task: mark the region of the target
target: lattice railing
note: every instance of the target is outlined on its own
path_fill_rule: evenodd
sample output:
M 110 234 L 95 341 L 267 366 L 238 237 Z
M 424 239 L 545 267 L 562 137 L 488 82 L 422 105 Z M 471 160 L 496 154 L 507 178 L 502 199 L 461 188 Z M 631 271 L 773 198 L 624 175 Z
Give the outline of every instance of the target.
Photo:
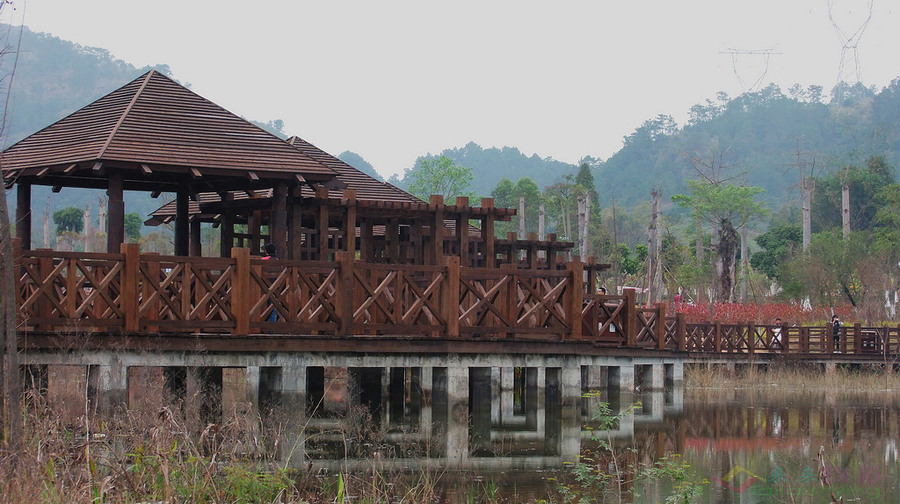
M 93 328 L 110 328 L 124 325 L 124 314 L 121 297 L 122 281 L 122 256 L 117 254 L 74 253 L 45 250 L 39 250 L 19 258 L 20 272 L 17 283 L 19 315 L 20 321 L 28 327 L 39 329 L 52 329 L 60 331 L 78 331 Z

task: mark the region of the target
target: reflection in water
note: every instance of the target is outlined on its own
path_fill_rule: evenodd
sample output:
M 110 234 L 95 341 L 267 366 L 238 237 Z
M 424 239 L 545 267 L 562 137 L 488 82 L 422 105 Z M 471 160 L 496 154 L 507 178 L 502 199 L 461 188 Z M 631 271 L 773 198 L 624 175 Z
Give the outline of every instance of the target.
M 898 501 L 898 432 L 900 413 L 897 401 L 860 400 L 831 394 L 792 396 L 761 393 L 704 394 L 671 387 L 663 391 L 631 395 L 608 390 L 586 397 L 565 397 L 557 373 L 550 371 L 542 380 L 547 387 L 511 387 L 492 393 L 487 383 L 503 381 L 488 368 L 472 374 L 467 420 L 463 409 L 451 407 L 438 389 L 433 401 L 413 408 L 414 414 L 402 414 L 398 405 L 386 405 L 382 426 L 374 432 L 359 432 L 335 437 L 330 450 L 312 434 L 307 440 L 307 450 L 317 466 L 340 470 L 371 467 L 373 453 L 377 453 L 379 468 L 390 470 L 458 470 L 444 473 L 452 495 L 453 481 L 477 478 L 497 487 L 502 498 L 525 503 L 557 495 L 559 483 L 575 461 L 599 451 L 599 440 L 608 441 L 627 456 L 616 463 L 646 468 L 667 455 L 679 454 L 700 479 L 708 479 L 703 502 L 817 502 L 830 495 L 865 501 Z M 672 490 L 660 483 L 642 485 L 635 500 L 651 502 L 664 499 Z M 592 414 L 601 403 L 608 404 L 614 414 L 624 412 L 610 429 L 600 430 Z M 816 455 L 821 445 L 830 488 L 820 485 Z M 621 471 L 624 488 L 636 477 L 635 471 Z M 349 424 L 380 425 L 365 421 L 366 410 L 350 414 L 363 415 Z M 601 457 L 593 460 L 604 469 L 612 462 Z M 528 370 L 521 370 L 522 381 L 528 382 Z M 452 449 L 467 446 L 464 454 Z

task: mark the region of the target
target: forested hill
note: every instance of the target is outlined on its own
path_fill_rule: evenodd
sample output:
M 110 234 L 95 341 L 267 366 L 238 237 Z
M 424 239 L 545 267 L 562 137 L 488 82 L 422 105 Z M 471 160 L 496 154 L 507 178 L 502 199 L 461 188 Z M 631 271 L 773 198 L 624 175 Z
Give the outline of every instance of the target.
M 615 194 L 617 203 L 628 205 L 647 200 L 653 187 L 660 187 L 665 198 L 686 190 L 685 179 L 699 178 L 693 165 L 708 166 L 713 160 L 730 174 L 744 173 L 740 181 L 766 189 L 764 197 L 777 209 L 785 202 L 795 199 L 801 163 L 811 175 L 822 175 L 847 165 L 863 166 L 867 157 L 873 155 L 883 156 L 896 175 L 900 149 L 900 79 L 895 79 L 891 85 L 879 91 L 864 86 L 840 84 L 832 90 L 829 99 L 824 96 L 821 87 L 813 86 L 803 89 L 794 85 L 786 94 L 775 85 L 731 99 L 720 92 L 718 100 L 691 107 L 688 125 L 678 126 L 671 117 L 662 115 L 646 121 L 627 137 L 621 150 L 598 166 L 594 174 L 602 200 L 605 194 Z M 607 207 L 611 201 L 601 201 Z
M 139 68 L 114 58 L 104 49 L 83 46 L 43 33 L 31 32 L 26 26 L 23 30 L 18 62 L 11 56 L 0 59 L 0 70 L 4 76 L 9 75 L 16 64 L 12 92 L 9 103 L 5 144 L 9 145 L 69 114 L 121 86 L 153 68 L 167 75 L 172 75 L 167 65 Z M 0 30 L 10 30 L 10 40 L 16 40 L 19 28 L 0 24 Z
M 531 178 L 541 190 L 559 181 L 563 175 L 574 175 L 578 170 L 578 166 L 548 158 L 542 158 L 536 154 L 528 156 L 515 147 L 491 148 L 486 149 L 473 142 L 470 142 L 463 147 L 446 149 L 439 154 L 422 156 L 416 160 L 444 156 L 451 159 L 457 164 L 472 169 L 474 177 L 470 187 L 471 191 L 480 196 L 489 196 L 492 190 L 501 179 L 506 178 L 515 181 L 525 177 Z M 411 181 L 407 177 L 399 178 L 395 176 L 390 179 L 391 183 L 406 188 Z

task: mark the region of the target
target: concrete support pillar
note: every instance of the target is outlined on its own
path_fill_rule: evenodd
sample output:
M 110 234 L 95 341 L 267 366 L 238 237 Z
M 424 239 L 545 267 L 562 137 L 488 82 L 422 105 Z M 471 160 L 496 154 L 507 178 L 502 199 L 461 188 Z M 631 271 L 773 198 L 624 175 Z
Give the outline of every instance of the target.
M 676 362 L 664 365 L 665 371 L 665 383 L 666 387 L 675 386 L 682 386 L 684 381 L 684 364 L 681 360 Z
M 502 403 L 501 399 L 502 393 L 502 368 L 498 367 L 490 367 L 491 373 L 490 383 L 491 391 L 491 424 L 499 427 L 501 424 L 501 413 Z
M 432 438 L 430 444 L 433 448 L 435 456 L 447 456 L 447 442 L 449 409 L 448 386 L 448 372 L 446 367 L 435 367 L 431 368 L 432 378 L 432 391 L 431 404 L 432 426 Z
M 608 382 L 609 388 L 614 390 L 618 393 L 623 394 L 633 394 L 635 381 L 634 366 L 631 362 L 617 366 L 610 366 L 608 369 Z
M 406 369 L 399 367 L 386 368 L 389 375 L 389 379 L 387 395 L 387 401 L 389 412 L 388 420 L 390 424 L 398 425 L 403 423 L 405 410 L 405 397 L 406 385 L 405 381 Z
M 305 433 L 303 429 L 307 421 L 306 409 L 308 400 L 307 393 L 307 367 L 298 363 L 285 366 L 281 368 L 281 411 L 284 418 L 284 430 L 282 434 L 282 441 L 278 457 L 281 463 L 296 469 L 304 468 L 305 462 Z
M 660 391 L 664 389 L 665 370 L 663 363 L 655 363 L 642 366 L 642 370 L 643 374 L 642 379 L 642 391 Z
M 559 456 L 561 448 L 562 402 L 561 367 L 545 368 L 545 373 L 546 381 L 544 385 L 544 393 L 545 397 L 544 406 L 544 415 L 545 419 L 544 424 L 544 455 L 549 456 Z
M 261 416 L 263 413 L 262 409 L 260 406 L 260 380 L 261 368 L 258 366 L 248 366 L 246 369 L 246 400 L 250 403 L 253 410 L 258 412 Z
M 421 373 L 419 382 L 421 391 L 421 409 L 419 417 L 418 428 L 426 440 L 429 439 L 433 433 L 432 429 L 433 415 L 432 411 L 433 389 L 433 368 L 429 366 L 421 367 Z
M 87 373 L 89 396 L 96 406 L 95 410 L 108 418 L 127 407 L 128 391 L 127 368 L 118 358 L 113 356 L 109 364 L 88 366 Z
M 580 369 L 574 362 L 569 365 L 565 365 L 561 370 L 560 382 L 561 390 L 561 436 L 560 455 L 565 463 L 577 463 L 580 454 L 581 442 L 581 422 L 579 416 L 579 406 L 581 402 L 581 376 Z
M 521 369 L 525 376 L 524 405 L 526 430 L 541 431 L 539 427 L 539 409 L 542 392 L 540 385 L 544 381 L 539 379 L 538 368 L 531 367 Z
M 410 382 L 409 383 L 409 390 L 410 402 L 407 409 L 407 419 L 411 426 L 415 428 L 418 426 L 423 404 L 423 396 L 421 384 L 422 368 L 418 367 L 412 367 L 409 371 Z
M 515 368 L 511 367 L 498 368 L 501 376 L 500 381 L 500 419 L 499 426 L 508 425 L 511 420 L 514 416 L 515 398 L 515 388 L 514 384 L 515 372 Z
M 488 367 L 469 367 L 471 418 L 471 448 L 476 454 L 485 455 L 491 453 L 491 445 L 490 441 L 491 431 L 492 399 L 491 381 L 492 377 L 492 368 Z
M 460 464 L 468 455 L 469 450 L 468 441 L 468 423 L 469 410 L 468 406 L 469 374 L 468 368 L 458 365 L 446 368 L 447 380 L 447 414 L 446 457 L 450 466 Z
M 586 366 L 585 381 L 583 389 L 586 391 L 596 391 L 598 392 L 604 390 L 607 386 L 607 378 L 604 372 L 604 366 L 596 365 L 591 364 Z

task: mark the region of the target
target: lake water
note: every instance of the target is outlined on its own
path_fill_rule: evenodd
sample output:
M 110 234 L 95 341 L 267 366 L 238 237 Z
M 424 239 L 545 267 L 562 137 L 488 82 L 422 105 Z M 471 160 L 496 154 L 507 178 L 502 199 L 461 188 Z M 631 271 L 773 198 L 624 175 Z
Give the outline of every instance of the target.
M 900 432 L 900 399 L 884 394 L 859 395 L 834 393 L 790 394 L 774 391 L 711 392 L 669 389 L 665 392 L 582 399 L 574 418 L 551 407 L 539 413 L 544 419 L 499 422 L 494 417 L 489 440 L 477 440 L 470 425 L 469 454 L 452 454 L 445 445 L 426 456 L 428 442 L 417 434 L 395 429 L 382 444 L 377 467 L 397 474 L 428 470 L 440 476 L 445 502 L 563 502 L 562 493 L 601 496 L 599 502 L 663 502 L 673 491 L 671 481 L 640 478 L 641 470 L 667 459 L 686 471 L 689 480 L 703 483 L 698 502 L 735 503 L 794 502 L 829 502 L 832 493 L 846 502 L 900 502 L 898 459 Z M 590 430 L 599 426 L 592 414 L 600 403 L 610 404 L 615 412 L 624 412 L 611 429 Z M 580 483 L 574 478 L 572 461 L 580 457 L 595 479 Z M 465 460 L 462 468 L 448 470 L 444 465 L 458 457 Z M 829 486 L 821 484 L 820 465 L 826 469 Z M 347 458 L 331 467 L 334 472 L 346 468 Z M 619 475 L 600 484 L 601 474 Z M 360 455 L 374 445 L 360 446 Z M 628 404 L 640 404 L 629 413 Z M 604 447 L 606 441 L 612 445 L 613 452 Z M 371 458 L 359 464 L 372 466 Z

